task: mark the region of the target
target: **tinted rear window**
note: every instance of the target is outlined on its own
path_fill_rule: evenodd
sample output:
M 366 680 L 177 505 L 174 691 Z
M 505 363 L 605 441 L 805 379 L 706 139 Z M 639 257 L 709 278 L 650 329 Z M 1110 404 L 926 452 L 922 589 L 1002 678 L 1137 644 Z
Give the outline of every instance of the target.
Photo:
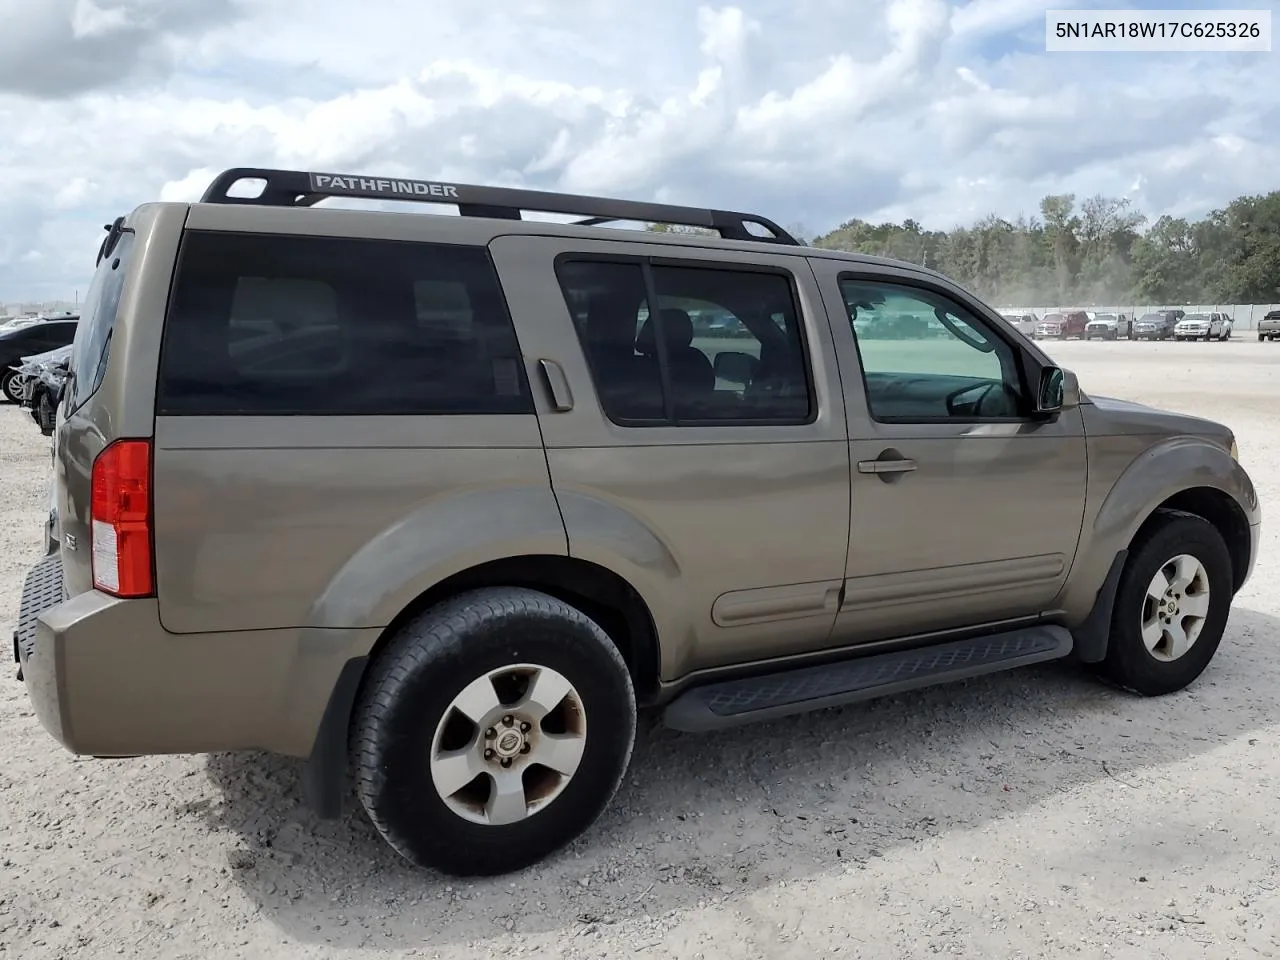
M 401 242 L 193 231 L 185 237 L 164 336 L 156 412 L 168 415 L 323 415 L 532 413 L 533 407 L 518 345 L 492 263 L 483 248 Z
M 66 401 L 69 412 L 77 409 L 98 389 L 105 374 L 117 312 L 134 245 L 134 233 L 126 232 L 121 234 L 111 254 L 100 262 L 86 295 L 75 330 L 69 369 L 71 378 Z

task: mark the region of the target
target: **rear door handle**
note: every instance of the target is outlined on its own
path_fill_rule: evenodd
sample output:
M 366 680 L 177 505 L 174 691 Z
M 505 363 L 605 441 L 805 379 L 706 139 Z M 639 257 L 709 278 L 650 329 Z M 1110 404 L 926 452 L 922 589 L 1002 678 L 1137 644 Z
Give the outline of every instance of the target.
M 571 389 L 564 370 L 557 361 L 549 359 L 540 359 L 538 362 L 543 374 L 551 399 L 553 408 L 559 412 L 566 412 L 573 409 L 574 403 Z
M 894 474 L 914 471 L 918 468 L 915 460 L 905 459 L 880 459 L 859 461 L 857 466 L 860 473 L 867 474 Z

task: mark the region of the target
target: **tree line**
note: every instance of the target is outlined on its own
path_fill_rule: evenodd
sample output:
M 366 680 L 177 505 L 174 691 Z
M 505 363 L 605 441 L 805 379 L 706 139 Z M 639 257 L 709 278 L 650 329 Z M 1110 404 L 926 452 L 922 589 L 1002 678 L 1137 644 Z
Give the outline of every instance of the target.
M 991 302 L 1010 305 L 1113 305 L 1123 303 L 1280 303 L 1280 190 L 1263 195 L 1243 196 L 1197 220 L 1164 215 L 1152 223 L 1125 199 L 1096 195 L 1078 202 L 1074 194 L 1048 195 L 1040 201 L 1038 215 L 1008 219 L 992 214 L 969 226 L 959 226 L 949 231 L 926 230 L 912 218 L 899 223 L 875 223 L 853 218 L 827 234 L 808 240 L 812 246 L 887 257 L 921 264 L 940 271 Z M 699 229 L 651 225 L 650 230 L 704 232 Z M 789 230 L 803 240 L 807 233 L 802 226 Z
M 1147 218 L 1124 199 L 1097 195 L 1078 202 L 1074 194 L 1049 195 L 1040 200 L 1038 215 L 1008 219 L 992 214 L 974 224 L 945 231 L 924 230 L 916 220 L 876 224 L 852 218 L 829 233 L 808 241 L 817 247 L 890 257 L 921 264 L 942 272 L 990 302 L 1011 305 L 1088 305 L 1130 303 L 1280 303 L 1280 190 L 1263 195 L 1240 197 L 1198 221 L 1164 215 L 1148 226 Z

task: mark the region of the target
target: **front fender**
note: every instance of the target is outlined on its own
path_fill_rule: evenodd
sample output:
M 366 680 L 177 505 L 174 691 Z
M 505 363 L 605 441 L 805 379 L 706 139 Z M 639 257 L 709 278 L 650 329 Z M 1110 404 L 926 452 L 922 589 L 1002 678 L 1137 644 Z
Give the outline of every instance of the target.
M 1260 507 L 1255 488 L 1246 472 L 1221 445 L 1193 436 L 1178 436 L 1160 440 L 1132 459 L 1102 494 L 1096 510 L 1088 507 L 1079 552 L 1061 602 L 1069 626 L 1077 625 L 1088 616 L 1118 552 L 1127 548 L 1141 526 L 1161 504 L 1180 492 L 1200 487 L 1221 491 L 1235 502 L 1251 526 L 1260 523 Z M 1094 485 L 1093 473 L 1102 474 L 1101 485 L 1110 471 L 1106 455 L 1090 441 L 1090 487 Z M 1107 445 L 1116 438 L 1102 437 L 1095 444 Z
M 431 500 L 378 534 L 348 560 L 331 579 L 311 609 L 309 622 L 321 628 L 385 627 L 419 595 L 451 575 L 486 562 L 522 555 L 568 555 L 566 532 L 555 498 L 549 485 L 471 490 Z

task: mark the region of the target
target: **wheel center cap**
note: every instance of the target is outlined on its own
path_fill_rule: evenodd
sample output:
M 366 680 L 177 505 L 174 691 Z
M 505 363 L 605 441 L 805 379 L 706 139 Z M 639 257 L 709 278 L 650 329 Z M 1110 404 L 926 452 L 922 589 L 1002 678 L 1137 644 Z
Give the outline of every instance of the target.
M 512 758 L 520 754 L 524 745 L 525 738 L 519 731 L 513 729 L 500 732 L 493 744 L 493 748 L 500 757 L 507 758 Z

